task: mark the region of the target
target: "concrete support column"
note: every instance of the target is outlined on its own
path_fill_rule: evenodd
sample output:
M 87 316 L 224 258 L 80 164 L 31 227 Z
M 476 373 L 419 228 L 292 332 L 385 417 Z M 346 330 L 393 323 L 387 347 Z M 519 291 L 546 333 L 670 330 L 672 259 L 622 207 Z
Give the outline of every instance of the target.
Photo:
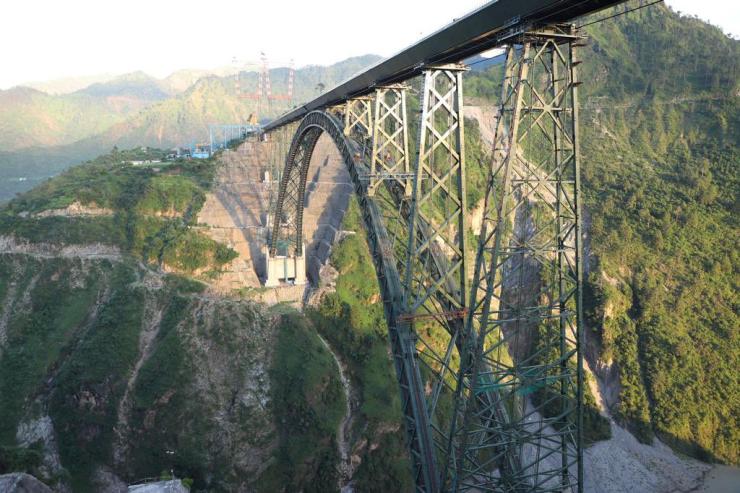
M 269 248 L 267 245 L 263 247 L 263 253 L 265 257 L 265 272 L 266 274 L 265 287 L 276 287 L 280 286 L 281 282 L 288 282 L 292 281 L 294 285 L 305 285 L 307 281 L 306 274 L 306 250 L 304 244 L 301 256 L 284 256 L 278 255 L 271 257 L 269 252 Z

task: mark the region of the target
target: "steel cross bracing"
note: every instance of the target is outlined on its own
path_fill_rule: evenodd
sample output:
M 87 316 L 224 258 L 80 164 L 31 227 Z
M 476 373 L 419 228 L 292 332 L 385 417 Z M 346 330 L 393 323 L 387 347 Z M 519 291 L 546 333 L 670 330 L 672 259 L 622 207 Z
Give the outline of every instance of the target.
M 345 104 L 344 111 L 344 132 L 346 136 L 351 136 L 357 132 L 361 135 L 368 136 L 372 134 L 373 123 L 372 114 L 372 97 L 360 97 L 358 98 L 348 99 Z
M 408 125 L 403 93 L 387 101 L 388 89 L 376 88 L 374 99 L 309 113 L 296 130 L 280 182 L 270 243 L 273 255 L 282 243 L 300 255 L 305 182 L 314 146 L 323 131 L 332 137 L 350 171 L 363 216 L 383 298 L 417 491 L 581 491 L 582 376 L 580 314 L 581 262 L 576 94 L 577 88 L 575 50 L 579 38 L 570 27 L 556 27 L 509 37 L 505 77 L 491 166 L 484 197 L 484 217 L 476 255 L 468 246 L 474 237 L 467 213 L 461 65 L 425 67 L 415 165 L 407 169 L 398 146 L 396 160 L 377 161 L 389 136 L 400 146 Z M 352 109 L 372 107 L 372 113 Z M 409 197 L 407 178 L 413 181 Z
M 409 240 L 405 274 L 405 288 L 410 311 L 414 312 L 425 307 L 437 297 L 445 301 L 445 309 L 465 309 L 467 292 L 466 225 L 467 209 L 465 185 L 464 136 L 462 110 L 462 74 L 465 68 L 458 64 L 425 69 L 421 102 L 422 108 L 409 223 Z M 443 311 L 442 306 L 434 306 L 433 311 Z M 439 262 L 442 257 L 446 262 Z
M 508 47 L 501 106 L 495 134 L 493 169 L 487 185 L 482 229 L 476 260 L 469 313 L 466 322 L 467 342 L 462 360 L 469 368 L 462 368 L 457 382 L 458 408 L 453 424 L 459 448 L 451 477 L 455 489 L 481 491 L 581 491 L 583 482 L 582 461 L 582 411 L 583 389 L 581 309 L 582 261 L 580 226 L 577 85 L 575 50 L 579 39 L 571 27 L 555 28 L 521 35 Z M 481 393 L 488 393 L 489 401 L 480 399 Z
M 377 87 L 374 96 L 374 118 L 372 128 L 372 139 L 368 195 L 373 196 L 379 184 L 385 179 L 398 180 L 403 188 L 405 197 L 409 197 L 412 191 L 408 152 L 408 129 L 406 115 L 406 94 L 407 86 L 403 85 Z

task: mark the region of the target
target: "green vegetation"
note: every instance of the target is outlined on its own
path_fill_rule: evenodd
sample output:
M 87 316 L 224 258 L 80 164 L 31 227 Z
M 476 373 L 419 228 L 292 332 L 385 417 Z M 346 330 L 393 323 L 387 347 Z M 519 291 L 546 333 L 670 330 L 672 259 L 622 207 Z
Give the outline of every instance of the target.
M 0 446 L 0 474 L 5 474 L 15 472 L 25 472 L 29 474 L 37 474 L 38 467 L 41 465 L 43 456 L 40 450 L 40 444 L 36 444 L 32 447 L 27 448 L 19 447 L 12 447 Z
M 117 419 L 117 408 L 124 391 L 129 373 L 138 355 L 138 345 L 143 315 L 144 290 L 130 286 L 134 273 L 126 264 L 119 264 L 112 273 L 112 289 L 109 302 L 103 306 L 86 331 L 85 337 L 78 343 L 60 368 L 50 400 L 50 414 L 58 431 L 58 439 L 60 454 L 71 475 L 73 490 L 78 491 L 87 490 L 89 478 L 94 466 L 99 463 L 101 457 L 110 456 L 114 439 L 113 428 Z
M 81 266 L 62 261 L 37 262 L 30 259 L 19 266 L 9 262 L 0 262 L 0 267 L 3 271 L 0 280 L 6 292 L 12 288 L 15 303 L 20 304 L 19 295 L 26 292 L 31 305 L 10 320 L 7 329 L 7 341 L 0 360 L 0 434 L 0 444 L 14 444 L 17 426 L 22 418 L 27 399 L 36 393 L 40 384 L 61 358 L 70 350 L 69 345 L 83 329 L 89 306 L 95 302 L 99 287 L 100 277 L 105 276 L 105 267 L 100 271 L 91 268 L 77 283 L 71 282 L 71 278 Z
M 192 228 L 213 179 L 215 164 L 213 160 L 175 162 L 160 172 L 155 169 L 131 166 L 128 162 L 145 154 L 148 158 L 161 157 L 164 151 L 135 149 L 128 151 L 114 150 L 84 165 L 72 168 L 10 202 L 0 213 L 0 233 L 12 233 L 33 242 L 52 242 L 64 244 L 76 244 L 97 242 L 116 245 L 144 261 L 167 265 L 181 272 L 192 273 L 218 269 L 236 257 L 236 252 Z M 65 208 L 75 203 L 104 209 L 99 216 L 81 218 L 59 216 L 35 217 L 39 212 Z
M 355 478 L 358 491 L 407 491 L 411 486 L 410 469 L 402 426 L 399 393 L 392 362 L 389 355 L 387 328 L 372 260 L 366 240 L 357 202 L 353 197 L 344 218 L 343 229 L 358 232 L 344 238 L 332 253 L 331 262 L 339 273 L 335 292 L 325 295 L 318 309 L 310 311 L 307 315 L 347 366 L 353 387 L 359 389 L 360 408 L 357 423 L 367 424 L 363 428 L 352 430 L 357 439 L 381 445 L 373 450 L 362 449 L 362 462 L 355 474 Z
M 335 290 L 304 318 L 283 306 L 274 308 L 272 321 L 247 301 L 209 299 L 199 294 L 205 286 L 189 277 L 167 275 L 161 288 L 145 287 L 139 261 L 170 267 L 185 274 L 205 275 L 233 259 L 235 252 L 197 232 L 192 226 L 213 179 L 214 162 L 177 162 L 158 171 L 124 164 L 162 151 L 114 151 L 66 172 L 10 202 L 0 213 L 0 232 L 36 242 L 75 244 L 99 242 L 118 246 L 127 255 L 119 262 L 4 256 L 0 259 L 0 298 L 9 316 L 0 361 L 0 471 L 38 471 L 43 443 L 38 441 L 26 449 L 17 448 L 18 425 L 47 414 L 52 417 L 65 477 L 74 491 L 92 491 L 91 474 L 99 464 L 111 465 L 117 413 L 139 355 L 142 331 L 161 314 L 158 332 L 130 390 L 126 464 L 115 472 L 129 480 L 171 472 L 191 479 L 196 490 L 327 491 L 336 487 L 338 458 L 335 433 L 344 413 L 344 398 L 333 359 L 316 335 L 318 330 L 345 363 L 359 402 L 351 435 L 362 462 L 354 476 L 357 491 L 408 491 L 411 485 L 397 385 L 388 351 L 387 327 L 357 203 L 351 202 L 343 228 L 356 231 L 335 247 L 331 261 L 339 272 Z M 738 44 L 694 19 L 682 19 L 658 5 L 590 28 L 591 45 L 583 51 L 581 102 L 584 193 L 592 261 L 585 294 L 588 341 L 598 346 L 601 363 L 617 365 L 620 377 L 620 401 L 614 416 L 645 443 L 656 435 L 682 451 L 704 459 L 739 463 L 740 387 L 735 364 L 740 358 L 738 307 L 738 134 Z M 206 96 L 227 97 L 227 83 L 213 78 L 143 117 L 152 128 L 159 122 L 174 122 L 180 108 L 191 122 L 203 117 Z M 475 122 L 466 122 L 469 207 L 480 201 L 488 156 Z M 466 93 L 476 102 L 493 104 L 500 91 L 501 66 L 482 74 L 469 73 Z M 64 208 L 76 202 L 113 211 L 97 217 L 38 217 L 37 212 Z M 608 423 L 595 412 L 593 398 L 587 393 L 586 438 L 597 441 L 608 436 Z M 543 324 L 534 335 L 533 348 L 552 347 L 553 327 Z M 245 481 L 244 456 L 268 465 Z M 264 401 L 256 390 L 246 398 L 243 389 L 265 378 Z M 324 73 L 306 71 L 302 84 L 315 86 Z M 534 390 L 532 398 L 546 401 L 551 388 Z
M 186 83 L 175 91 L 168 84 L 181 85 L 184 81 L 156 81 L 138 72 L 103 84 L 96 84 L 76 93 L 59 96 L 50 96 L 28 88 L 15 88 L 0 92 L 0 126 L 4 131 L 0 138 L 0 196 L 0 203 L 9 200 L 16 193 L 26 191 L 70 166 L 103 153 L 114 145 L 129 147 L 145 145 L 165 148 L 203 141 L 207 136 L 208 125 L 215 122 L 235 123 L 258 111 L 256 100 L 238 97 L 232 76 L 218 77 L 206 74 L 195 83 L 185 74 Z M 316 96 L 318 82 L 330 87 L 379 60 L 378 56 L 367 55 L 348 59 L 328 67 L 310 66 L 296 70 L 294 84 L 294 101 L 306 101 Z M 271 69 L 272 90 L 275 94 L 287 92 L 288 68 Z M 256 91 L 259 74 L 245 71 L 239 79 L 243 93 Z M 271 118 L 287 110 L 285 105 L 273 104 L 269 110 L 263 108 L 259 118 Z
M 339 423 L 344 413 L 344 398 L 333 359 L 317 337 L 311 324 L 297 312 L 280 316 L 280 321 L 275 328 L 275 344 L 270 372 L 272 400 L 271 405 L 277 426 L 279 445 L 274 455 L 275 461 L 262 476 L 256 486 L 259 491 L 301 491 L 321 492 L 335 490 L 338 478 L 336 472 L 338 458 L 335 435 Z
M 206 443 L 208 434 L 213 430 L 214 424 L 208 417 L 208 410 L 203 399 L 194 388 L 196 369 L 192 353 L 187 341 L 193 327 L 185 321 L 192 307 L 189 300 L 181 295 L 173 294 L 167 299 L 156 343 L 150 356 L 142 367 L 136 382 L 133 395 L 134 404 L 131 420 L 134 426 L 133 435 L 141 437 L 132 443 L 128 468 L 136 478 L 156 476 L 160 470 L 174 470 L 177 476 L 193 478 L 196 486 L 204 487 L 210 464 Z
M 48 413 L 54 423 L 59 450 L 64 466 L 61 477 L 68 473 L 76 491 L 86 491 L 88 478 L 92 466 L 109 453 L 116 406 L 131 364 L 138 351 L 138 332 L 141 319 L 142 291 L 129 286 L 135 275 L 135 269 L 131 264 L 103 261 L 84 263 L 79 260 L 54 259 L 42 260 L 5 256 L 0 263 L 2 291 L 13 315 L 8 319 L 7 338 L 0 360 L 0 463 L 5 463 L 10 470 L 24 470 L 38 474 L 42 442 L 32 443 L 28 450 L 16 450 L 16 432 L 21 422 L 29 422 Z
M 51 95 L 25 87 L 17 87 L 4 91 L 0 89 L 0 123 L 5 130 L 0 138 L 0 145 L 3 149 L 16 150 L 32 147 L 68 144 L 101 133 L 115 124 L 122 122 L 153 103 L 164 96 L 156 94 L 131 94 L 118 98 L 114 97 L 108 98 L 106 94 L 94 94 L 84 91 L 69 94 Z M 123 96 L 125 89 L 121 88 L 115 96 Z
M 647 443 L 655 433 L 678 449 L 698 457 L 737 464 L 740 460 L 738 427 L 740 385 L 734 363 L 740 358 L 738 307 L 738 214 L 740 113 L 737 108 L 739 43 L 697 19 L 683 18 L 660 5 L 589 27 L 590 46 L 582 51 L 581 119 L 585 205 L 590 219 L 592 270 L 586 292 L 589 335 L 600 344 L 602 360 L 619 367 L 621 391 L 617 418 Z M 472 74 L 468 94 L 488 101 L 493 93 L 482 79 L 500 77 L 501 66 L 489 73 Z

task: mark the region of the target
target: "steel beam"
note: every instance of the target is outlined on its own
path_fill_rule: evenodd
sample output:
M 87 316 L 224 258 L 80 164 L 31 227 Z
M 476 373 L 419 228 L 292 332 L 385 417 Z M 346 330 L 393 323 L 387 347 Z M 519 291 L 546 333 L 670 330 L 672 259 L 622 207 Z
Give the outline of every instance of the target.
M 358 139 L 367 138 L 372 135 L 373 123 L 373 110 L 371 97 L 359 97 L 346 100 L 344 107 L 344 132 L 346 136 Z
M 431 430 L 425 403 L 425 387 L 418 367 L 415 337 L 407 323 L 401 321 L 406 305 L 401 279 L 394 257 L 387 248 L 391 242 L 378 204 L 367 195 L 364 179 L 367 170 L 365 162 L 358 160 L 358 144 L 347 137 L 337 118 L 325 112 L 313 112 L 304 119 L 296 131 L 286 163 L 277 211 L 285 216 L 293 208 L 281 206 L 280 202 L 291 200 L 291 183 L 299 180 L 285 178 L 289 176 L 305 176 L 313 149 L 320 135 L 325 131 L 335 143 L 350 174 L 362 213 L 382 295 L 394 364 L 401 394 L 401 404 L 412 466 L 415 491 L 421 493 L 438 492 L 439 488 Z M 274 230 L 270 249 L 276 249 L 280 230 Z M 301 190 L 300 185 L 295 185 L 294 190 Z M 297 233 L 295 229 L 291 232 L 295 238 Z M 290 224 L 295 227 L 297 220 Z
M 405 273 L 409 312 L 415 313 L 436 299 L 446 299 L 451 306 L 436 307 L 436 312 L 466 309 L 467 288 L 469 280 L 467 270 L 467 207 L 465 175 L 462 73 L 467 69 L 459 64 L 427 67 L 424 73 L 424 84 L 421 99 L 422 110 L 419 130 L 408 231 L 409 239 Z M 438 262 L 441 257 L 445 263 Z
M 556 26 L 527 31 L 509 31 L 505 76 L 490 173 L 486 182 L 483 223 L 472 273 L 469 264 L 462 85 L 463 66 L 453 64 L 417 66 L 423 77 L 418 145 L 414 167 L 408 168 L 404 93 L 396 87 L 373 87 L 376 97 L 373 115 L 367 98 L 332 108 L 341 111 L 346 125 L 324 112 L 309 112 L 295 133 L 281 179 L 270 246 L 274 252 L 282 236 L 289 235 L 295 252 L 301 254 L 303 198 L 311 153 L 321 132 L 330 133 L 350 170 L 363 215 L 383 297 L 417 491 L 582 491 L 582 411 L 583 387 L 581 309 L 582 262 L 580 216 L 576 55 L 578 35 L 570 26 Z M 396 154 L 385 160 L 389 147 Z

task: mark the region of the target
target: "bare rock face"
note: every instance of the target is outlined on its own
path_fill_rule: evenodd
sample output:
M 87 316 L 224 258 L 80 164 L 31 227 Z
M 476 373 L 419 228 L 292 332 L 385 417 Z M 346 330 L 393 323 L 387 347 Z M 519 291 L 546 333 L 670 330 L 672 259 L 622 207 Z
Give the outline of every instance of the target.
M 31 475 L 24 473 L 12 473 L 10 474 L 0 475 L 0 493 L 52 493 L 51 489 L 43 483 Z
M 98 243 L 79 245 L 63 245 L 48 243 L 32 243 L 12 236 L 0 235 L 0 254 L 21 254 L 39 258 L 77 258 L 85 260 L 106 260 L 117 261 L 121 259 L 121 254 L 119 249 L 115 246 Z
M 129 486 L 127 491 L 130 493 L 188 493 L 189 491 L 182 483 L 179 479 L 174 480 L 170 480 L 144 484 Z
M 93 486 L 96 491 L 107 493 L 127 493 L 128 489 L 127 484 L 116 475 L 107 467 L 99 467 L 95 472 L 92 479 Z
M 82 204 L 78 201 L 77 201 L 64 208 L 46 210 L 33 214 L 33 217 L 50 217 L 55 216 L 72 217 L 112 216 L 115 212 L 109 208 L 99 207 L 95 203 L 87 204 Z
M 24 447 L 29 447 L 33 444 L 39 442 L 43 445 L 43 462 L 42 475 L 46 477 L 58 474 L 62 469 L 58 452 L 53 422 L 47 414 L 36 419 L 31 419 L 20 423 L 17 431 L 16 438 L 19 444 Z

